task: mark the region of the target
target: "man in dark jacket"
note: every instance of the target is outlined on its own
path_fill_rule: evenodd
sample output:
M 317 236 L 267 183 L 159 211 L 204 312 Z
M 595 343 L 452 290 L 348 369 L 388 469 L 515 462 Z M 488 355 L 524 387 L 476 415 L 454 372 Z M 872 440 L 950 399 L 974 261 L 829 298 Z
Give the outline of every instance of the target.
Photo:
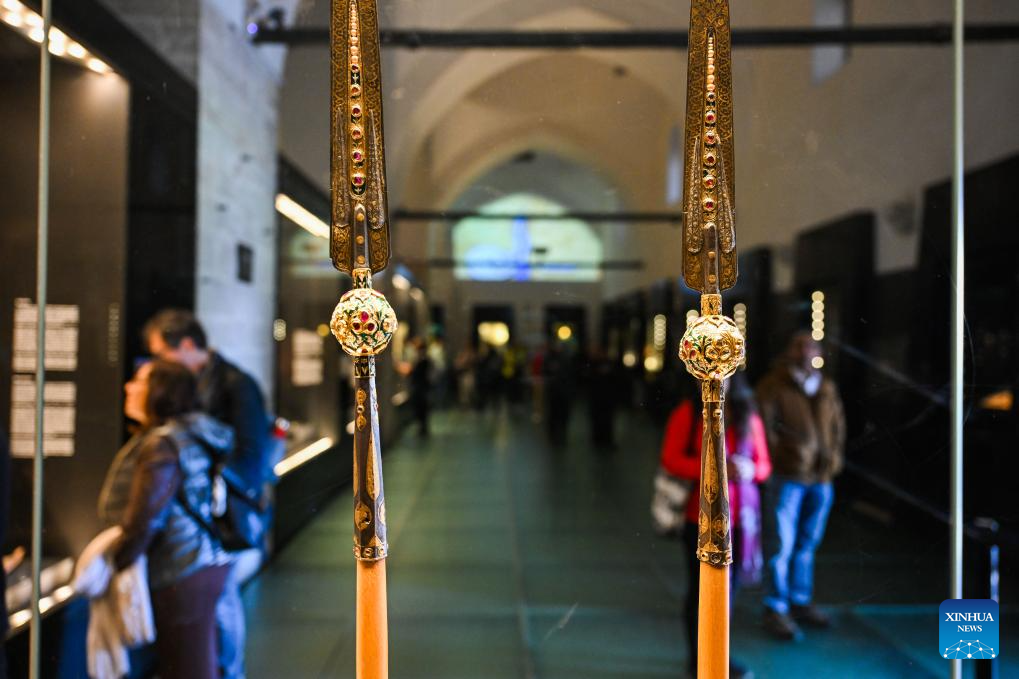
M 144 338 L 153 356 L 185 365 L 197 377 L 199 404 L 203 411 L 232 427 L 235 432 L 236 445 L 226 466 L 250 488 L 271 480 L 271 430 L 261 391 L 252 377 L 208 347 L 205 331 L 192 313 L 170 308 L 159 313 L 145 325 Z M 245 618 L 239 590 L 238 574 L 236 566 L 217 605 L 217 626 L 219 634 L 220 665 L 225 679 L 242 679 L 244 675 Z
M 830 622 L 828 615 L 812 604 L 814 555 L 822 540 L 833 499 L 832 479 L 842 470 L 846 427 L 843 407 L 835 384 L 821 373 L 821 348 L 809 333 L 802 332 L 792 336 L 785 356 L 761 381 L 757 389 L 757 398 L 768 436 L 768 443 L 774 471 L 768 489 L 773 549 L 777 550 L 768 561 L 768 591 L 765 600 L 764 626 L 778 639 L 793 640 L 800 636 L 799 624 L 826 628 Z

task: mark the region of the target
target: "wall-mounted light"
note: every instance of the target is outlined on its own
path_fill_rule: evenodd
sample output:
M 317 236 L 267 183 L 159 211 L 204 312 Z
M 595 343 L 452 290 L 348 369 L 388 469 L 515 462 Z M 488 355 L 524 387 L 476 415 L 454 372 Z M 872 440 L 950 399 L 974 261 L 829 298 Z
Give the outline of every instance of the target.
M 811 306 L 812 314 L 812 338 L 819 342 L 824 340 L 825 334 L 825 296 L 823 292 L 819 290 L 812 293 L 812 302 Z
M 743 303 L 737 303 L 733 309 L 733 319 L 735 324 L 742 334 L 746 339 L 747 333 L 747 305 Z
M 657 373 L 662 371 L 664 366 L 662 356 L 655 354 L 653 354 L 646 357 L 644 361 L 644 369 L 649 373 Z
M 483 322 L 478 324 L 477 331 L 480 340 L 485 343 L 496 348 L 504 346 L 510 341 L 511 335 L 510 330 L 507 324 L 502 322 Z
M 653 329 L 653 346 L 658 351 L 663 351 L 665 347 L 667 336 L 667 316 L 660 314 L 654 317 L 652 325 Z
M 114 72 L 111 67 L 61 30 L 51 26 L 49 36 L 49 52 L 54 55 L 76 63 L 97 73 L 105 75 Z M 2 0 L 2 13 L 0 19 L 11 28 L 33 42 L 40 44 L 44 41 L 44 23 L 41 16 L 17 0 Z
M 275 341 L 280 342 L 286 341 L 287 333 L 287 322 L 283 319 L 275 319 L 273 325 L 273 337 Z
M 328 225 L 304 207 L 285 194 L 281 193 L 276 195 L 275 207 L 278 212 L 314 236 L 328 239 L 330 235 L 330 229 Z
M 748 328 L 747 315 L 748 309 L 746 303 L 736 303 L 733 308 L 733 320 L 736 326 L 745 340 L 747 339 Z M 745 354 L 741 366 L 746 367 L 747 358 Z

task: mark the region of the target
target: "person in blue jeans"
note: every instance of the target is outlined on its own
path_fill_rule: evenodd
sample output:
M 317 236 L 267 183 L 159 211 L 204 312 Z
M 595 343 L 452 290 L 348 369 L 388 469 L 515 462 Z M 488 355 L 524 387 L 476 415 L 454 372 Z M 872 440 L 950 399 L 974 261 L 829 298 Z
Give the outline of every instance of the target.
M 813 603 L 814 556 L 822 541 L 834 497 L 832 482 L 843 466 L 846 424 L 844 410 L 836 385 L 819 370 L 821 347 L 808 332 L 798 332 L 791 339 L 784 356 L 761 381 L 757 388 L 757 399 L 766 430 L 774 471 L 766 492 L 768 523 L 772 552 L 767 560 L 764 626 L 776 638 L 793 641 L 801 636 L 801 625 L 822 628 L 830 625 L 830 617 Z

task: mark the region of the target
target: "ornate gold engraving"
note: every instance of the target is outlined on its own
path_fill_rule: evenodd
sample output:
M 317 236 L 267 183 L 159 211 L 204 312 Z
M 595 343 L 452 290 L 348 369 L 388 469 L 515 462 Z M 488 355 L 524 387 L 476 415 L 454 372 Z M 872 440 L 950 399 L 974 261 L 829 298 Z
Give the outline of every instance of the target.
M 371 524 L 372 520 L 372 513 L 369 507 L 362 503 L 358 503 L 355 508 L 355 525 L 358 531 L 365 531 Z
M 371 235 L 368 265 L 376 272 L 386 267 L 390 256 L 390 247 L 385 193 L 386 189 L 380 56 L 376 0 L 350 0 L 332 2 L 331 31 L 331 95 L 331 189 L 333 194 L 331 256 L 334 264 L 340 271 L 351 272 L 358 257 L 353 253 L 355 208 L 359 203 L 366 213 Z
M 683 261 L 684 278 L 688 286 L 705 293 L 727 289 L 735 284 L 737 275 L 734 222 L 735 189 L 734 178 L 731 45 L 728 3 L 721 0 L 695 0 L 692 5 L 690 27 L 684 182 L 685 243 Z M 720 247 L 715 257 L 708 258 L 704 247 L 705 227 L 709 224 Z
M 700 316 L 689 324 L 681 341 L 679 355 L 690 373 L 699 380 L 719 380 L 727 378 L 734 374 L 745 359 L 745 342 L 738 328 L 732 320 L 722 315 Z
M 365 416 L 365 404 L 367 400 L 367 393 L 362 389 L 358 389 L 356 397 L 357 404 L 355 409 L 356 413 L 356 426 L 357 430 L 363 430 L 367 424 L 367 420 Z
M 397 329 L 398 323 L 394 310 L 382 294 L 368 287 L 353 289 L 344 294 L 334 311 L 330 324 L 331 330 L 345 352 L 352 356 L 375 356 L 386 349 Z
M 377 457 L 374 442 L 374 437 L 369 436 L 369 451 L 366 469 L 366 489 L 369 495 L 373 500 L 377 499 L 380 493 L 377 470 Z

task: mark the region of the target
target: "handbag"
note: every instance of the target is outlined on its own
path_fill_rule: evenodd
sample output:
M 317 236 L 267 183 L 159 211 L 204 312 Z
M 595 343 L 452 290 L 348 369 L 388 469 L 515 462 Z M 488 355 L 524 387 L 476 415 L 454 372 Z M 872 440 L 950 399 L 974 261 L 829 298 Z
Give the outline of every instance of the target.
M 686 523 L 685 511 L 693 488 L 693 481 L 673 475 L 660 465 L 654 477 L 653 492 L 650 510 L 653 530 L 660 536 L 678 539 L 682 536 Z M 690 439 L 686 448 L 687 455 L 692 450 L 699 437 L 695 417 L 690 426 Z
M 650 509 L 653 529 L 659 536 L 666 537 L 678 538 L 682 535 L 686 522 L 685 511 L 692 489 L 692 481 L 674 476 L 663 467 L 659 467 L 654 477 L 654 490 Z

